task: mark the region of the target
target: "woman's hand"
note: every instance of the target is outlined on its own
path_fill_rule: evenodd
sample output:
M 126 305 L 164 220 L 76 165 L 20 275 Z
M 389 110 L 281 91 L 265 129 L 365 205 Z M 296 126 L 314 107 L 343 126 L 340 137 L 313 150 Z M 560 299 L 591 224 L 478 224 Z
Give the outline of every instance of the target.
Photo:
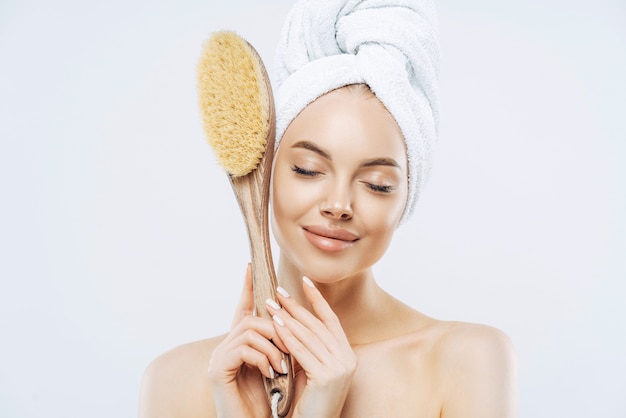
M 269 417 L 270 413 L 262 377 L 273 378 L 275 370 L 283 372 L 282 358 L 279 349 L 272 342 L 276 343 L 282 350 L 287 351 L 279 339 L 271 321 L 253 316 L 254 302 L 251 269 L 249 264 L 246 274 L 245 283 L 230 331 L 223 341 L 214 349 L 211 356 L 208 370 L 216 409 L 218 417 Z
M 347 396 L 357 364 L 355 355 L 348 341 L 337 317 L 321 294 L 306 276 L 303 280 L 304 293 L 313 309 L 314 315 L 288 295 L 284 289 L 278 288 L 278 300 L 283 308 L 270 301 L 267 302 L 268 311 L 273 315 L 275 332 L 301 369 L 296 371 L 295 381 L 296 389 L 293 416 L 300 418 L 339 417 Z
M 282 308 L 274 302 L 268 303 L 268 311 L 274 316 L 274 322 L 253 316 L 254 299 L 250 266 L 248 267 L 244 286 L 230 332 L 212 353 L 209 365 L 209 374 L 216 410 L 218 417 L 270 417 L 270 411 L 262 377 L 273 378 L 275 371 L 284 373 L 281 351 L 291 354 L 296 363 L 295 397 L 290 416 L 301 418 L 339 416 L 351 384 L 356 366 L 356 358 L 349 344 L 337 317 L 321 294 L 307 277 L 303 279 L 304 294 L 313 308 L 313 313 L 302 306 L 280 287 L 277 297 Z

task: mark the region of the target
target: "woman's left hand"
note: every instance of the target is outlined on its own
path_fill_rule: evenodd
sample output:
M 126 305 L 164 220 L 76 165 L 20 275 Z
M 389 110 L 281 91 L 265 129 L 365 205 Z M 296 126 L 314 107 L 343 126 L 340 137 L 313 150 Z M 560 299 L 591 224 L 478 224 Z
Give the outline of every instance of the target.
M 293 417 L 304 418 L 339 417 L 347 396 L 357 364 L 356 357 L 350 345 L 337 317 L 319 291 L 308 278 L 303 278 L 304 293 L 313 310 L 313 314 L 281 289 L 277 296 L 282 309 L 267 305 L 269 312 L 273 315 L 276 332 L 301 369 L 296 371 L 294 407 Z

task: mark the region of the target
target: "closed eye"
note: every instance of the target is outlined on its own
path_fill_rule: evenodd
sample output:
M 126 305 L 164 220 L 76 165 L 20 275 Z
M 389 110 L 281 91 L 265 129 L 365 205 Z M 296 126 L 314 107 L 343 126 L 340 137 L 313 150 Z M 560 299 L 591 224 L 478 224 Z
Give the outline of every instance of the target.
M 393 191 L 394 187 L 390 185 L 379 185 L 365 182 L 364 184 L 371 190 L 380 193 L 389 193 Z
M 314 177 L 320 174 L 322 174 L 321 173 L 317 171 L 309 170 L 302 168 L 296 165 L 295 164 L 292 168 L 291 166 L 292 171 L 299 175 L 309 177 Z

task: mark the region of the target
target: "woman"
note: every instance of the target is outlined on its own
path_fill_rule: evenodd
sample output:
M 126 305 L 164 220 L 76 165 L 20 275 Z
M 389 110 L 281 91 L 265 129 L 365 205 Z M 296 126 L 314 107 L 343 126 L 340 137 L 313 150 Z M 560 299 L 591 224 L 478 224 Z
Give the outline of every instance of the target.
M 389 50 L 387 41 L 351 42 L 351 35 L 363 26 L 376 33 L 377 24 L 403 31 L 401 21 L 412 23 L 410 33 L 419 32 L 422 44 L 433 44 L 426 30 L 415 31 L 415 21 L 428 30 L 428 6 L 425 13 L 421 2 L 392 1 L 372 2 L 371 9 L 356 1 L 299 1 L 289 16 L 279 53 L 280 76 L 277 112 L 279 144 L 275 158 L 272 185 L 272 229 L 281 250 L 277 272 L 279 284 L 277 301 L 266 302 L 274 321 L 252 317 L 253 297 L 249 270 L 230 333 L 226 335 L 182 346 L 159 357 L 147 369 L 142 389 L 140 417 L 270 417 L 262 376 L 272 378 L 276 371 L 284 371 L 279 349 L 292 355 L 296 366 L 296 393 L 289 417 L 464 417 L 499 418 L 516 416 L 515 368 L 511 345 L 504 333 L 487 326 L 435 320 L 411 308 L 380 289 L 371 268 L 385 252 L 398 225 L 408 217 L 427 175 L 430 147 L 436 128 L 436 90 L 428 76 L 437 71 L 434 58 L 425 67 L 422 54 L 404 54 L 399 66 L 392 61 L 400 56 Z M 328 19 L 337 32 L 330 42 L 336 41 L 341 54 L 327 54 L 328 48 L 316 48 L 310 37 L 318 38 L 318 46 L 325 46 Z M 403 49 L 402 38 L 395 43 Z M 433 48 L 422 48 L 435 55 Z

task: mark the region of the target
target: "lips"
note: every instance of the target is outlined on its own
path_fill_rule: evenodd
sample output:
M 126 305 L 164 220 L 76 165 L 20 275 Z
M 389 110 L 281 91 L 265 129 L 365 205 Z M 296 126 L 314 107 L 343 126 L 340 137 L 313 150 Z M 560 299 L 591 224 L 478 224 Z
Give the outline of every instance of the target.
M 336 252 L 341 251 L 353 245 L 359 238 L 357 235 L 344 229 L 330 228 L 319 225 L 303 226 L 304 234 L 311 244 L 323 251 L 330 252 Z

